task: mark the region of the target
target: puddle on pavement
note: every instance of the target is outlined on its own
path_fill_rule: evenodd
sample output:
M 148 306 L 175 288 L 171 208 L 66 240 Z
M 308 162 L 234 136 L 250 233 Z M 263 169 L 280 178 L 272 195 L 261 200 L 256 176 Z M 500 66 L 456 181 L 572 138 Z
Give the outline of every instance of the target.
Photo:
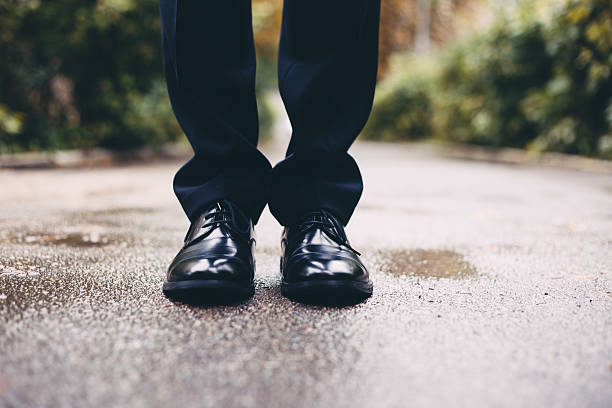
M 96 224 L 86 224 L 61 228 L 51 227 L 49 231 L 44 232 L 34 231 L 20 231 L 9 234 L 9 241 L 18 244 L 52 246 L 85 247 L 100 247 L 120 243 L 115 236 L 110 235 L 104 226 Z
M 12 241 L 16 243 L 40 245 L 53 245 L 60 246 L 83 247 L 99 247 L 108 245 L 112 243 L 110 238 L 96 233 L 60 233 L 56 234 L 29 234 L 19 235 Z
M 476 274 L 476 268 L 468 262 L 467 262 L 462 254 L 448 250 L 431 250 L 418 249 L 410 251 L 396 250 L 381 252 L 382 258 L 380 269 L 383 272 L 396 276 L 411 276 L 459 279 L 470 277 Z

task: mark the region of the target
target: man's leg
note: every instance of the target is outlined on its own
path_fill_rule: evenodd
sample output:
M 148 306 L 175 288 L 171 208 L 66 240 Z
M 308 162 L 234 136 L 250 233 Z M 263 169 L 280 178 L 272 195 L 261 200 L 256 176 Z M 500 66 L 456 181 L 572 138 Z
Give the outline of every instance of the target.
M 194 157 L 179 170 L 174 179 L 174 191 L 192 223 L 185 239 L 185 244 L 171 263 L 163 289 L 165 294 L 171 298 L 194 303 L 224 303 L 253 296 L 254 290 L 253 277 L 254 271 L 252 222 L 257 220 L 266 203 L 266 183 L 271 167 L 268 161 L 256 148 L 258 133 L 258 122 L 255 95 L 255 60 L 252 29 L 250 0 L 160 0 L 165 68 L 170 99 L 176 116 L 194 149 Z
M 250 0 L 213 1 L 209 0 L 159 0 L 162 20 L 164 62 L 169 93 L 175 115 L 193 147 L 194 155 L 177 173 L 174 180 L 174 190 L 188 217 L 193 222 L 207 204 L 222 199 L 229 199 L 239 206 L 256 222 L 266 203 L 266 181 L 271 167 L 268 161 L 256 148 L 258 136 L 258 121 L 255 94 L 255 55 L 253 41 Z
M 285 0 L 279 54 L 279 85 L 281 94 L 293 128 L 293 132 L 286 159 L 278 164 L 272 171 L 269 205 L 274 216 L 285 226 L 293 224 L 301 214 L 311 209 L 325 208 L 336 214 L 343 224 L 347 223 L 361 195 L 362 179 L 357 165 L 347 150 L 364 126 L 371 110 L 377 73 L 380 0 Z
M 359 253 L 350 246 L 343 227 L 347 223 L 362 193 L 362 179 L 356 163 L 347 151 L 365 124 L 371 109 L 377 73 L 378 35 L 380 0 L 285 0 L 279 56 L 279 86 L 293 129 L 292 137 L 285 160 L 276 165 L 272 172 L 269 205 L 272 213 L 285 227 L 281 243 L 283 251 L 281 262 L 281 292 L 286 296 L 299 301 L 318 303 L 352 303 L 360 301 L 372 294 L 373 286 L 367 270 L 359 258 Z

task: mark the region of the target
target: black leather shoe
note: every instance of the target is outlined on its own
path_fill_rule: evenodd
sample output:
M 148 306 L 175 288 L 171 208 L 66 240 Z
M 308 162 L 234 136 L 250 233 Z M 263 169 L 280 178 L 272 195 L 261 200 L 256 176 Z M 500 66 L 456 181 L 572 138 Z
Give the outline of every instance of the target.
M 373 287 L 367 270 L 359 259 L 359 253 L 350 246 L 342 225 L 331 213 L 325 210 L 317 210 L 304 215 L 298 224 L 284 229 L 281 243 L 283 254 L 281 261 L 282 280 L 281 285 L 281 293 L 288 298 L 305 303 L 338 305 L 355 304 L 372 295 Z
M 209 208 L 193 223 L 187 233 L 184 246 L 175 257 L 168 269 L 167 281 L 163 285 L 163 293 L 171 299 L 193 304 L 230 304 L 252 297 L 254 293 L 254 285 L 253 281 L 255 265 L 253 254 L 255 243 L 252 221 L 242 213 L 235 205 L 228 201 L 219 201 Z

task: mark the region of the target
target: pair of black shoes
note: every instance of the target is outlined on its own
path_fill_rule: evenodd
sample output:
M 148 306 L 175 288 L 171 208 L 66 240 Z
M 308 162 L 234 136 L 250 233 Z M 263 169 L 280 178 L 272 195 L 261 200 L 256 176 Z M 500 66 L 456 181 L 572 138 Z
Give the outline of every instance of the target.
M 193 222 L 185 238 L 185 243 L 169 267 L 167 280 L 163 286 L 164 294 L 172 299 L 193 304 L 232 304 L 252 297 L 255 289 L 254 284 L 255 261 L 253 255 L 255 243 L 252 221 L 236 206 L 225 199 L 214 204 Z M 367 270 L 358 257 L 359 253 L 350 246 L 342 225 L 330 212 L 322 209 L 305 214 L 297 224 L 284 228 L 281 244 L 283 253 L 280 266 L 282 276 L 281 293 L 291 299 L 310 304 L 355 304 L 371 296 L 373 288 Z

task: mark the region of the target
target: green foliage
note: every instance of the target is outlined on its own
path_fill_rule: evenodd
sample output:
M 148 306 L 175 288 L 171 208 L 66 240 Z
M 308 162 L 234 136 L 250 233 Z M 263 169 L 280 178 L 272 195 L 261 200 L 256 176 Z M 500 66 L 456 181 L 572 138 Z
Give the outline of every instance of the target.
M 0 151 L 76 148 L 99 146 L 116 149 L 159 144 L 177 139 L 182 134 L 172 114 L 164 84 L 160 42 L 161 36 L 157 0 L 0 0 L 0 117 Z M 265 116 L 263 123 L 269 125 L 269 111 L 263 108 Z
M 436 125 L 446 130 L 445 135 L 452 140 L 501 146 L 523 147 L 538 134 L 537 124 L 530 120 L 521 107 L 521 102 L 530 91 L 545 86 L 552 73 L 552 60 L 546 49 L 546 44 L 542 27 L 536 23 L 513 33 L 506 24 L 496 27 L 489 37 L 480 39 L 466 46 L 459 47 L 451 52 L 448 64 L 439 79 L 439 86 L 453 92 L 448 98 L 440 99 L 439 104 L 447 113 Z
M 55 0 L 51 2 L 32 0 L 4 0 L 0 12 L 0 59 L 4 62 L 0 68 L 0 101 L 10 111 L 19 113 L 22 123 L 17 131 L 0 130 L 0 146 L 4 149 L 40 149 L 100 146 L 113 147 L 129 147 L 176 138 L 179 134 L 178 129 L 164 122 L 162 129 L 169 132 L 162 135 L 158 126 L 165 115 L 158 116 L 160 104 L 167 104 L 165 93 L 159 92 L 158 85 L 162 70 L 160 59 L 160 40 L 157 4 L 154 0 L 141 1 L 129 0 Z
M 432 86 L 436 78 L 427 59 L 411 59 L 410 64 L 410 69 L 406 70 L 401 66 L 393 66 L 392 70 L 395 74 L 377 88 L 376 102 L 364 133 L 366 137 L 371 135 L 380 140 L 414 140 L 429 137 L 433 131 L 432 124 L 430 119 L 434 108 L 431 98 Z M 397 63 L 406 61 L 394 61 Z
M 396 61 L 389 79 L 384 81 L 377 96 L 371 120 L 363 136 L 379 139 L 415 139 L 427 135 L 448 140 L 495 146 L 510 146 L 540 151 L 547 150 L 612 157 L 610 149 L 612 129 L 612 3 L 608 0 L 578 0 L 571 2 L 547 27 L 536 21 L 511 22 L 507 20 L 501 21 L 488 32 L 427 57 L 401 57 Z
M 259 128 L 259 139 L 262 141 L 270 138 L 272 133 L 272 129 L 275 119 L 275 110 L 269 99 L 270 91 L 278 88 L 277 84 L 276 65 L 276 59 L 258 53 L 257 69 L 256 76 L 256 89 L 258 110 Z

